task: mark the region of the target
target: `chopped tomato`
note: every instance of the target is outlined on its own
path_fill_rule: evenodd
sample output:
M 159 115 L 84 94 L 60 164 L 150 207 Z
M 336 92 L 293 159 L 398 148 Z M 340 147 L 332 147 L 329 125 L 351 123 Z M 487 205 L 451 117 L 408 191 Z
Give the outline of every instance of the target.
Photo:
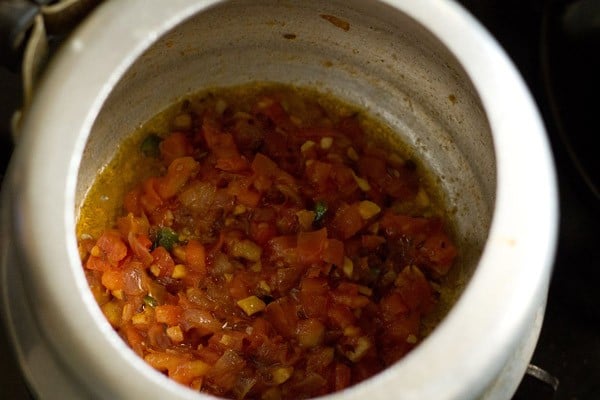
M 233 136 L 228 133 L 220 131 L 218 125 L 215 120 L 207 116 L 204 120 L 202 126 L 203 128 L 204 138 L 209 149 L 213 152 L 217 159 L 216 168 L 226 171 L 241 171 L 248 168 L 248 163 L 246 159 L 242 157 L 235 143 Z
M 101 251 L 106 260 L 113 266 L 117 266 L 121 260 L 123 260 L 126 256 L 128 251 L 127 247 L 118 233 L 114 231 L 107 231 L 99 238 L 96 244 Z
M 153 258 L 153 266 L 156 266 L 156 270 L 151 267 L 150 267 L 153 274 L 157 276 L 171 276 L 172 273 L 175 266 L 173 259 L 169 252 L 163 247 L 158 247 L 153 250 L 151 254 Z
M 190 240 L 185 247 L 185 260 L 187 265 L 193 270 L 203 275 L 207 274 L 206 273 L 206 253 L 205 248 L 199 241 L 195 240 Z
M 447 273 L 459 253 L 434 205 L 430 205 L 415 164 L 376 144 L 362 125 L 360 115 L 332 109 L 295 91 L 269 90 L 260 93 L 220 98 L 218 93 L 188 104 L 178 122 L 171 124 L 185 130 L 151 136 L 147 146 L 142 146 L 145 161 L 152 162 L 158 146 L 163 165 L 160 173 L 141 179 L 123 198 L 123 214 L 97 238 L 82 237 L 79 246 L 88 284 L 105 317 L 125 341 L 147 363 L 180 384 L 219 398 L 296 399 L 317 397 L 342 390 L 376 374 L 411 351 L 422 338 L 423 321 L 435 308 L 439 297 L 435 292 L 439 279 Z
M 323 228 L 319 230 L 311 232 L 299 232 L 297 238 L 297 252 L 300 262 L 309 263 L 319 262 L 322 258 L 322 254 L 328 244 L 327 235 L 327 228 Z
M 165 200 L 169 199 L 177 194 L 181 190 L 191 177 L 198 172 L 198 163 L 191 157 L 181 157 L 172 161 L 167 170 L 167 175 L 158 181 L 156 189 L 160 197 Z
M 166 165 L 170 165 L 175 159 L 193 155 L 194 149 L 189 138 L 183 132 L 173 132 L 159 143 L 159 147 L 162 158 Z
M 183 311 L 180 306 L 174 305 L 161 305 L 154 308 L 156 321 L 160 323 L 164 323 L 168 325 L 173 326 L 179 324 L 181 316 Z
M 348 239 L 366 226 L 367 222 L 361 215 L 360 213 L 358 204 L 354 204 L 350 205 L 346 204 L 342 204 L 338 209 L 335 215 L 332 225 L 335 231 L 339 234 L 342 239 Z

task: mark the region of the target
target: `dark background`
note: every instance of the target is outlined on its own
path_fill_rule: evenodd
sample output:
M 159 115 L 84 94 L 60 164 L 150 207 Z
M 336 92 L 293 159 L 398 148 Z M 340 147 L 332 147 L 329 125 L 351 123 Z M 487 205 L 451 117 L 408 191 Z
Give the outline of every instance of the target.
M 600 261 L 597 249 L 600 237 L 595 229 L 600 219 L 600 198 L 598 194 L 599 158 L 597 140 L 600 133 L 597 117 L 600 113 L 600 64 L 597 58 L 600 51 L 600 0 L 461 0 L 463 4 L 488 28 L 514 61 L 532 92 L 544 119 L 554 154 L 559 178 L 561 219 L 558 247 L 544 325 L 532 362 L 561 381 L 556 391 L 549 385 L 529 375 L 525 376 L 513 400 L 595 400 L 600 399 Z M 0 66 L 0 181 L 13 147 L 8 133 L 11 113 L 21 104 L 19 76 Z M 10 352 L 4 331 L 0 328 L 0 399 L 29 399 L 26 387 Z

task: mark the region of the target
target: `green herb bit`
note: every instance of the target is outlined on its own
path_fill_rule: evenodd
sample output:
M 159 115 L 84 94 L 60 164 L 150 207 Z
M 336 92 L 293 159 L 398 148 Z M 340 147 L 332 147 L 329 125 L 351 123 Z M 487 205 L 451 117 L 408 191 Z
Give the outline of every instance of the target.
M 312 222 L 316 223 L 320 222 L 326 213 L 328 209 L 328 208 L 327 204 L 323 201 L 318 201 L 315 203 L 314 210 L 315 214 L 314 221 Z
M 179 238 L 177 233 L 168 227 L 164 227 L 159 229 L 156 235 L 156 239 L 154 244 L 156 248 L 157 247 L 161 246 L 170 251 L 172 250 L 173 246 L 179 242 Z
M 141 144 L 140 149 L 145 156 L 150 157 L 159 157 L 160 153 L 159 145 L 162 140 L 158 135 L 154 134 L 149 134 L 143 141 Z
M 143 299 L 144 304 L 151 307 L 155 307 L 158 305 L 158 301 L 153 297 L 149 295 L 145 295 Z

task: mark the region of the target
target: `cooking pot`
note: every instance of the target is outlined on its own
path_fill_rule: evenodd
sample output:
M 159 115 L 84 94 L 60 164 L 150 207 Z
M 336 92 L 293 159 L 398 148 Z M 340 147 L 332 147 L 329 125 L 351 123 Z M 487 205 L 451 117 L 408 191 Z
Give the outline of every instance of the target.
M 78 254 L 75 226 L 81 202 L 97 174 L 111 158 L 124 138 L 142 123 L 180 98 L 201 89 L 257 81 L 272 81 L 312 87 L 357 105 L 393 128 L 435 175 L 455 221 L 455 232 L 461 253 L 453 283 L 461 289 L 458 299 L 434 331 L 411 354 L 379 374 L 328 399 L 506 399 L 512 396 L 532 355 L 542 323 L 557 232 L 557 194 L 553 164 L 542 121 L 524 83 L 502 49 L 474 18 L 453 1 L 427 0 L 232 1 L 188 0 L 116 0 L 103 3 L 70 37 L 48 67 L 23 118 L 16 147 L 3 188 L 1 255 L 2 312 L 22 369 L 34 394 L 43 399 L 88 398 L 198 399 L 204 397 L 166 378 L 133 353 L 108 324 L 89 290 Z

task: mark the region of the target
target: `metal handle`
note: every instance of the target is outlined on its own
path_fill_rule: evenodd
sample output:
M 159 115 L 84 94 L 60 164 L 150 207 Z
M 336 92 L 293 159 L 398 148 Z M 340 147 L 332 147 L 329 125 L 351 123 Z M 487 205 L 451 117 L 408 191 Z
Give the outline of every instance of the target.
M 533 364 L 529 364 L 526 371 L 526 374 L 540 381 L 548 386 L 552 388 L 553 392 L 556 393 L 558 389 L 559 385 L 559 379 L 551 374 L 547 371 Z
M 37 80 L 49 57 L 50 50 L 49 39 L 54 38 L 60 39 L 72 30 L 102 0 L 0 0 L 0 60 L 11 70 L 22 73 L 23 99 L 22 109 L 27 107 L 31 102 Z M 14 136 L 20 121 L 21 110 L 17 110 L 13 116 L 12 123 Z
M 28 0 L 5 0 L 0 2 L 0 59 L 4 65 L 14 72 L 19 70 L 26 45 L 28 35 L 34 24 L 35 18 L 40 12 L 41 3 Z

